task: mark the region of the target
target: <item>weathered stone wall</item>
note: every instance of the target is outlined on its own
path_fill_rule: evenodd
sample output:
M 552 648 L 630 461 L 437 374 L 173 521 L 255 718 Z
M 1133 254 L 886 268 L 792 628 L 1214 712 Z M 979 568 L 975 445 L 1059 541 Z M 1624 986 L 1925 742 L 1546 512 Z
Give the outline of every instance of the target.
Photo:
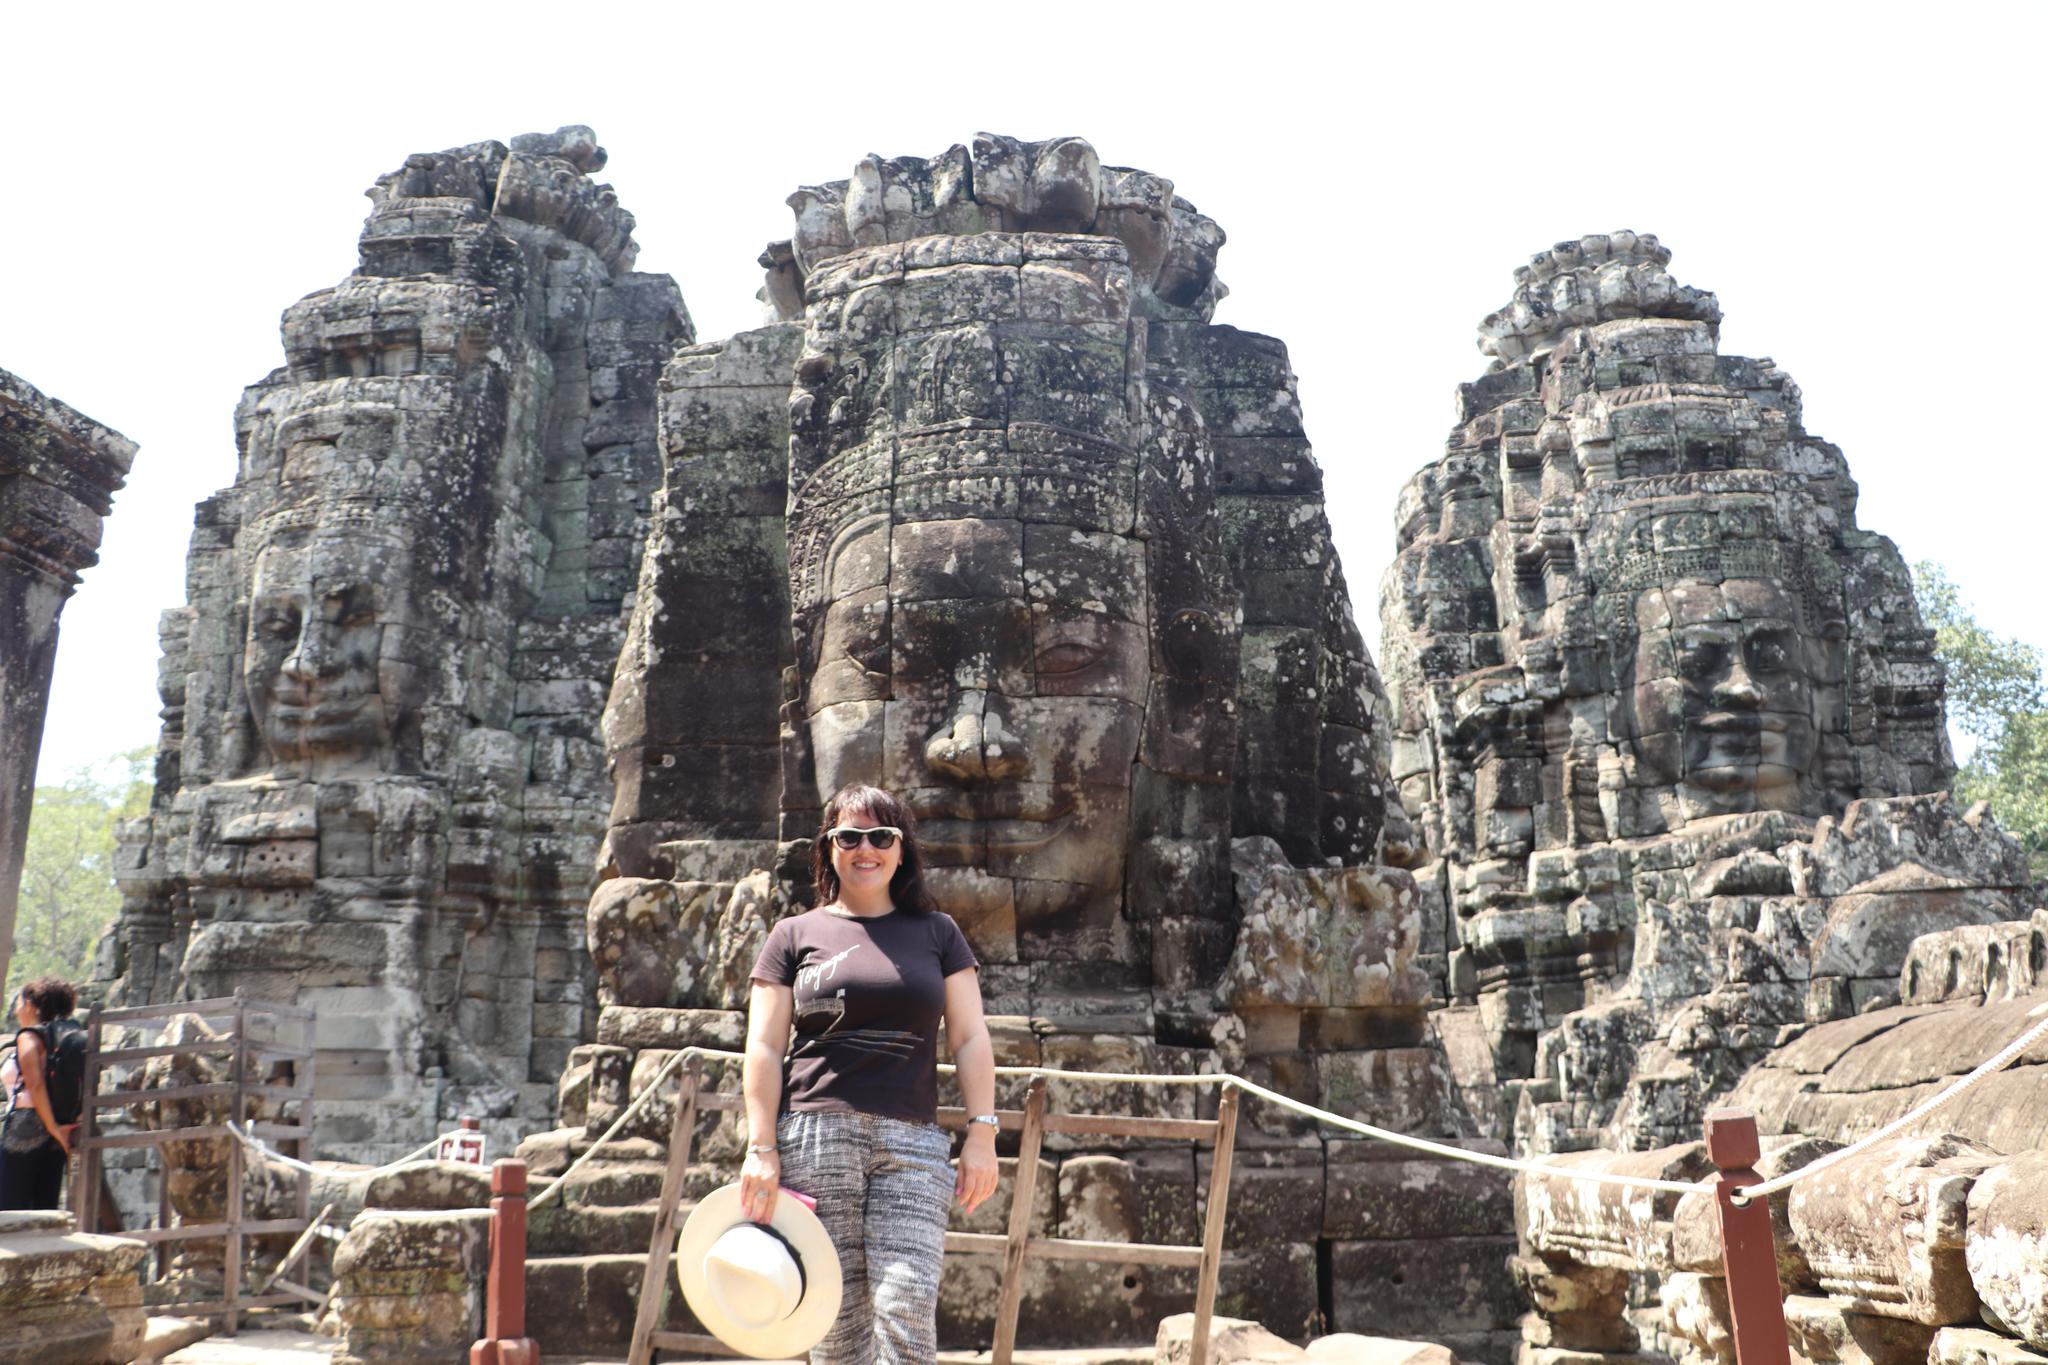
M 123 913 L 97 969 L 117 1001 L 154 1002 L 236 988 L 317 1008 L 322 1152 L 378 1160 L 417 1145 L 458 1112 L 481 1114 L 503 1145 L 546 1115 L 553 1081 L 592 1022 L 581 927 L 608 784 L 598 729 L 660 466 L 654 443 L 654 379 L 691 324 L 669 279 L 633 273 L 632 218 L 592 176 L 605 159 L 587 128 L 413 156 L 374 186 L 356 273 L 285 312 L 285 365 L 247 391 L 237 413 L 237 481 L 200 506 L 183 607 L 165 614 L 160 685 L 166 708 L 152 812 L 123 835 Z
M 1668 275 L 1669 251 L 1648 236 L 1618 232 L 1560 244 L 1517 272 L 1515 298 L 1480 326 L 1491 372 L 1463 388 L 1447 454 L 1411 479 L 1396 513 L 1400 551 L 1383 588 L 1384 649 L 1393 721 L 1392 776 L 1418 828 L 1428 942 L 1449 948 L 1435 1016 L 1481 1128 L 1534 1151 L 1658 1146 L 1697 1134 L 1706 1107 L 1791 1026 L 1853 1013 L 1891 998 L 1908 942 L 1929 930 L 2012 919 L 2026 878 L 2012 846 L 1980 813 L 1960 814 L 1941 793 L 1953 772 L 1943 725 L 1943 680 L 1896 549 L 1855 524 L 1856 489 L 1840 451 L 1803 430 L 1798 387 L 1771 363 L 1718 353 L 1719 303 Z
M 137 451 L 133 443 L 42 393 L 12 374 L 0 369 L 0 775 L 0 928 L 0 981 L 6 980 L 37 764 L 62 607 L 78 583 L 80 573 L 95 562 L 103 521 Z

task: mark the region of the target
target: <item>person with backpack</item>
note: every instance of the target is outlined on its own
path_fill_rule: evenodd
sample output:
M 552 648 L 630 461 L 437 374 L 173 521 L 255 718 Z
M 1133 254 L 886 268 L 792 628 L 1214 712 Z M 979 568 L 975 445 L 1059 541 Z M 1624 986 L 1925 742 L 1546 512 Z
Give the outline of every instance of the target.
M 16 996 L 16 1075 L 8 1085 L 5 1119 L 0 1124 L 0 1211 L 57 1208 L 72 1135 L 82 1108 L 87 1031 L 71 1017 L 77 1000 L 74 986 L 59 977 L 47 976 L 28 982 Z

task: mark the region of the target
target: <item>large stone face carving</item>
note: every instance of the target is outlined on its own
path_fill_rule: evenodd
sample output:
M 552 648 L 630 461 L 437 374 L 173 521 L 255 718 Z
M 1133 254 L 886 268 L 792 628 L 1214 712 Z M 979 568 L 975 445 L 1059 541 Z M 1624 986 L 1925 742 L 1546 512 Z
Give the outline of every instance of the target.
M 131 1003 L 246 990 L 319 1008 L 322 1151 L 372 1159 L 415 1146 L 458 1109 L 497 1119 L 502 1142 L 545 1115 L 552 1081 L 590 1025 L 581 936 L 606 782 L 597 727 L 646 530 L 646 496 L 659 480 L 652 411 L 658 369 L 691 326 L 669 279 L 632 273 L 631 218 L 591 176 L 605 159 L 586 128 L 414 156 L 374 186 L 356 273 L 285 312 L 286 365 L 247 392 L 237 414 L 237 481 L 200 507 L 188 577 L 189 605 L 165 616 L 159 782 L 149 818 L 126 836 L 125 909 L 99 969 Z
M 1351 618 L 1281 347 L 1208 322 L 1220 232 L 1155 176 L 1102 168 L 1086 143 L 981 138 L 974 153 L 863 162 L 853 179 L 797 192 L 794 242 L 770 247 L 767 301 L 788 321 L 678 355 L 665 377 L 661 431 L 670 473 L 606 727 L 619 777 L 608 850 L 623 877 L 680 884 L 676 896 L 609 890 L 592 922 L 599 959 L 639 965 L 604 980 L 623 1005 L 738 1008 L 732 989 L 675 991 L 638 943 L 693 938 L 667 922 L 722 907 L 741 873 L 785 864 L 831 790 L 858 779 L 904 792 L 939 867 L 939 889 L 980 949 L 998 1009 L 1070 1017 L 1121 1016 L 1156 1036 L 1214 1046 L 1227 1011 L 1217 995 L 1237 939 L 1232 840 L 1271 839 L 1283 865 L 1375 866 L 1384 841 L 1377 680 Z M 1407 1012 L 1412 1043 L 1424 994 L 1414 934 L 1335 935 L 1379 963 L 1373 1007 Z M 1341 880 L 1319 902 L 1330 921 L 1400 919 L 1398 886 L 1365 895 Z M 1295 1011 L 1360 1007 L 1345 960 L 1332 998 L 1288 1000 Z M 697 979 L 743 985 L 743 971 L 716 970 Z M 1236 851 L 1265 869 L 1263 847 Z
M 565 1132 L 527 1144 L 540 1170 L 604 1127 L 679 1046 L 741 1036 L 747 972 L 769 922 L 808 900 L 808 846 L 824 799 L 848 781 L 878 782 L 906 796 L 933 857 L 935 890 L 976 947 L 1000 1063 L 1164 1073 L 1227 1068 L 1362 1118 L 1449 1136 L 1460 1128 L 1442 1054 L 1425 1035 L 1429 953 L 1417 886 L 1383 851 L 1409 843 L 1405 817 L 1384 800 L 1384 699 L 1352 617 L 1283 346 L 1209 322 L 1222 232 L 1155 175 L 1103 166 L 1086 142 L 983 138 L 934 158 L 866 159 L 850 179 L 796 192 L 794 238 L 765 252 L 768 327 L 678 351 L 660 386 L 664 484 L 604 725 L 617 783 L 589 936 L 606 1008 L 562 1084 Z M 1302 1332 L 1333 1281 L 1381 1292 L 1419 1322 L 1435 1310 L 1422 1276 L 1401 1289 L 1403 1255 L 1422 1249 L 1484 1290 L 1448 1330 L 1489 1351 L 1511 1324 L 1502 1208 L 1420 1232 L 1322 1209 L 1329 1156 L 1306 1124 L 1255 1107 L 1232 1207 L 1286 1212 L 1243 1216 L 1223 1272 L 1225 1301 Z M 1055 1137 L 1046 1181 L 1085 1224 L 1067 1235 L 1133 1240 L 1179 1228 L 1197 1207 L 1200 1171 L 1185 1152 L 1086 1153 Z M 1093 1271 L 1027 1277 L 1024 1331 L 1039 1341 L 1109 1340 L 1188 1302 L 1187 1277 L 1129 1266 L 1117 1292 Z M 995 1300 L 991 1266 L 962 1259 L 942 1291 L 942 1323 L 962 1342 L 985 1337 Z M 1060 1107 L 1192 1117 L 1199 1101 L 1189 1089 L 1059 1087 Z M 703 1135 L 706 1156 L 737 1152 L 731 1130 Z M 666 1136 L 658 1102 L 639 1135 Z
M 1400 551 L 1384 582 L 1383 641 L 1393 719 L 1392 773 L 1429 859 L 1417 875 L 1450 952 L 1442 988 L 1456 1007 L 1437 1015 L 1480 1113 L 1530 1147 L 1652 1146 L 1694 1137 L 1707 1098 L 1731 1085 L 1788 1024 L 1849 1013 L 1889 996 L 1914 934 L 2015 918 L 2023 879 L 1994 829 L 1955 811 L 1941 793 L 1953 771 L 1942 722 L 1943 681 L 1896 549 L 1855 525 L 1856 490 L 1840 452 L 1802 429 L 1798 388 L 1770 363 L 1717 352 L 1718 302 L 1668 275 L 1669 252 L 1649 236 L 1619 232 L 1558 245 L 1518 272 L 1515 299 L 1480 326 L 1492 371 L 1460 391 L 1460 420 L 1444 457 L 1410 479 L 1397 514 Z

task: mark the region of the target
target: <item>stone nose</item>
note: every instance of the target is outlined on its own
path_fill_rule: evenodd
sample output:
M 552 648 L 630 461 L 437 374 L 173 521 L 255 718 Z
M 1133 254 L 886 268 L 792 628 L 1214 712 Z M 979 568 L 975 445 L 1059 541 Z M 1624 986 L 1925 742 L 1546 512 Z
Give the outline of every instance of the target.
M 1028 754 L 1021 737 L 1008 729 L 1001 711 L 985 690 L 963 689 L 946 723 L 927 740 L 924 753 L 928 769 L 950 782 L 980 784 L 999 782 L 1021 776 L 1026 770 Z
M 1738 649 L 1731 659 L 1727 675 L 1714 687 L 1714 697 L 1719 704 L 1740 709 L 1758 709 L 1764 701 L 1764 694 Z
M 328 627 L 318 611 L 307 612 L 291 649 L 281 664 L 281 672 L 310 680 L 320 676 L 327 663 L 331 650 L 331 643 L 328 638 Z

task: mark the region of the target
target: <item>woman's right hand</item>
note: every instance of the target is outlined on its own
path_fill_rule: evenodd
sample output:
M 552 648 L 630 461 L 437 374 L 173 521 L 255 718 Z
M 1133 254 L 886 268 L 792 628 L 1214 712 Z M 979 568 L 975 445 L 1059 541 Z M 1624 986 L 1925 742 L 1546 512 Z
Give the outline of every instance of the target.
M 780 1162 L 779 1152 L 761 1152 L 749 1151 L 741 1168 L 740 1193 L 742 1213 L 753 1222 L 765 1223 L 771 1220 L 779 1190 Z

